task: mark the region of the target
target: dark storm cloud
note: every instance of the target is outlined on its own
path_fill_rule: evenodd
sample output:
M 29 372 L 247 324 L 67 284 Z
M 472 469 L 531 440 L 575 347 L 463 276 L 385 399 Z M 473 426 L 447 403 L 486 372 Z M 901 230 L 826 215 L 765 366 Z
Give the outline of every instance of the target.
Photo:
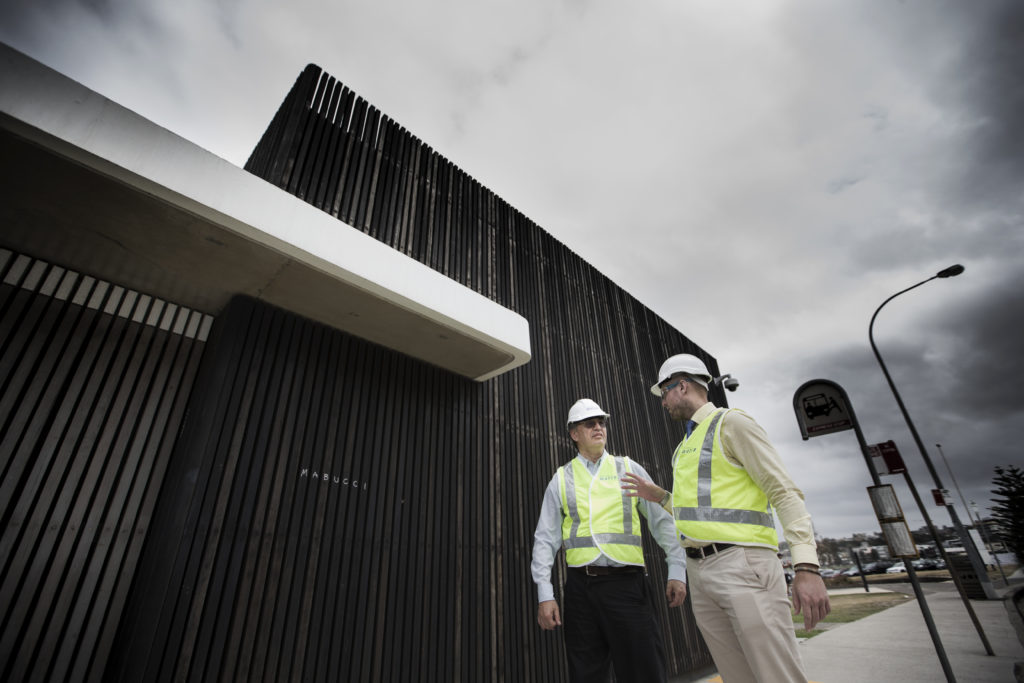
M 960 100 L 976 116 L 970 143 L 971 159 L 965 183 L 979 199 L 998 199 L 1001 192 L 1015 189 L 1018 195 L 1024 174 L 1024 3 L 1009 0 L 1005 2 L 972 3 L 960 6 L 960 11 L 971 12 L 977 30 L 970 33 L 957 61 L 950 66 L 947 81 Z
M 900 194 L 890 213 L 850 217 L 848 234 L 840 248 L 847 257 L 833 274 L 839 287 L 848 275 L 865 284 L 883 279 L 896 283 L 890 293 L 916 282 L 911 273 L 963 262 L 968 271 L 955 280 L 936 282 L 895 302 L 880 315 L 875 330 L 877 344 L 942 484 L 987 508 L 994 466 L 1022 461 L 1024 453 L 1018 433 L 1024 425 L 1024 400 L 1019 389 L 1024 373 L 1024 268 L 1020 264 L 1024 241 L 1024 4 L 1014 2 L 958 3 L 886 3 L 886 22 L 872 21 L 872 46 L 927 95 L 932 106 L 928 143 L 904 156 L 886 179 Z M 869 309 L 837 309 L 831 312 L 864 316 L 864 339 L 811 347 L 786 373 L 800 378 L 823 377 L 839 382 L 850 395 L 868 443 L 895 440 L 918 487 L 926 494 L 935 484 L 865 337 Z M 857 519 L 830 503 L 849 495 L 855 510 L 861 501 L 840 479 L 803 482 L 809 493 L 829 503 L 814 510 L 823 528 L 842 529 Z M 822 459 L 837 462 L 849 458 L 848 438 L 826 437 Z M 887 133 L 902 123 L 885 105 L 868 110 L 886 113 L 877 133 Z M 893 477 L 911 518 L 921 520 L 900 480 Z M 841 12 L 865 16 L 875 5 L 846 6 Z M 861 530 L 872 530 L 875 525 L 869 513 L 861 520 Z M 948 516 L 940 510 L 930 511 L 939 524 L 948 524 Z M 829 189 L 859 189 L 843 182 Z M 866 183 L 881 182 L 879 176 L 869 174 Z M 960 518 L 968 519 L 958 500 Z
M 983 512 L 990 502 L 994 466 L 1021 462 L 1024 452 L 1019 434 L 1024 424 L 1024 394 L 1019 390 L 1024 368 L 1024 272 L 1017 271 L 974 295 L 960 298 L 950 296 L 948 303 L 920 318 L 915 325 L 896 333 L 875 334 L 878 347 L 942 485 L 953 491 L 959 487 L 967 501 L 976 501 Z M 920 491 L 925 495 L 935 484 L 866 339 L 798 360 L 804 378 L 821 377 L 836 381 L 847 391 L 868 444 L 891 440 L 897 444 Z M 873 531 L 875 523 L 846 478 L 826 476 L 801 483 L 812 501 L 830 501 L 814 511 L 822 530 L 840 535 L 856 530 Z M 823 442 L 817 459 L 849 465 L 858 458 L 846 437 L 838 435 L 819 438 Z M 885 481 L 896 484 L 912 525 L 923 521 L 900 477 L 886 477 Z M 939 509 L 929 511 L 938 524 L 948 524 L 948 515 Z M 846 476 L 866 477 L 866 466 L 859 462 Z M 968 519 L 957 497 L 960 518 Z M 865 512 L 858 525 L 855 510 Z M 847 500 L 845 508 L 831 501 Z M 800 447 L 791 443 L 787 450 L 798 451 Z
M 1024 374 L 1024 267 L 1005 280 L 997 283 L 987 291 L 973 299 L 956 303 L 932 318 L 935 336 L 952 340 L 951 348 L 943 360 L 949 372 L 964 384 L 957 390 L 966 392 L 974 399 L 957 410 L 967 418 L 974 420 L 991 420 L 1013 415 L 1024 416 L 1024 394 L 1019 387 Z
M 921 264 L 934 264 L 935 271 L 955 263 L 1002 263 L 1006 268 L 1019 261 L 1018 254 L 1024 253 L 1024 197 L 1019 186 L 1003 193 L 998 201 L 993 201 L 985 206 L 952 205 L 939 187 L 931 188 L 926 204 L 936 212 L 911 221 L 896 215 L 888 216 L 889 224 L 884 226 L 866 226 L 862 224 L 851 224 L 842 248 L 848 258 L 844 261 L 852 276 L 866 277 L 871 273 L 883 273 L 911 266 L 918 270 L 922 270 Z
M 1024 272 L 1019 272 L 974 297 L 956 299 L 927 315 L 915 328 L 904 328 L 899 334 L 882 333 L 884 311 L 876 324 L 876 345 L 913 419 L 932 431 L 940 439 L 945 428 L 978 425 L 990 440 L 1006 443 L 1016 440 L 1001 434 L 1016 435 L 1024 423 L 1024 394 L 1019 389 L 1024 367 Z M 851 396 L 865 432 L 906 431 L 897 406 L 876 359 L 866 341 L 839 347 L 817 356 L 800 360 L 812 373 L 839 381 Z M 1002 461 L 1017 455 L 1001 452 Z

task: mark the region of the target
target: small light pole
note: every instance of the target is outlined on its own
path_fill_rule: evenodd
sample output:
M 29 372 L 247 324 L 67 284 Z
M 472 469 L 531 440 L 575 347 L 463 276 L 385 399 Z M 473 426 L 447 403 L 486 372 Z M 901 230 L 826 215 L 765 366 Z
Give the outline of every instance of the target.
M 936 487 L 941 490 L 945 488 L 938 474 L 882 358 L 873 338 L 873 325 L 881 309 L 893 299 L 926 283 L 938 278 L 949 278 L 963 273 L 965 269 L 962 265 L 956 264 L 940 271 L 935 275 L 890 296 L 876 309 L 869 323 L 869 340 L 873 351 L 928 470 L 932 477 Z M 963 527 L 953 506 L 946 506 L 954 526 L 961 539 L 977 578 L 988 599 L 996 599 L 997 597 L 980 556 Z
M 941 444 L 937 443 L 936 447 L 942 459 L 958 493 L 958 494 L 971 523 L 975 523 L 972 518 L 965 499 L 953 472 L 942 448 Z
M 971 508 L 974 514 L 974 522 L 979 529 L 982 535 L 984 543 L 988 546 L 988 551 L 992 556 L 996 564 L 1004 582 L 1004 586 L 1009 586 L 1008 580 L 1002 567 L 998 555 L 988 535 L 986 527 L 980 516 L 976 503 L 971 500 Z
M 976 505 L 972 502 L 971 507 L 968 506 L 954 474 L 942 448 L 941 444 L 937 443 L 936 447 L 954 484 L 966 512 L 971 523 L 981 536 L 984 544 L 988 549 L 1003 579 L 1005 585 L 1009 585 L 997 554 L 993 551 L 985 529 L 981 522 Z

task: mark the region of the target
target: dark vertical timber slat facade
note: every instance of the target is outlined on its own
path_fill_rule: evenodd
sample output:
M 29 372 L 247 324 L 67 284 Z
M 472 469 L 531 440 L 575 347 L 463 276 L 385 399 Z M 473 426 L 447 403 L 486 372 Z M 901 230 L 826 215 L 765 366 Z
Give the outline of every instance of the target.
M 466 617 L 477 626 L 467 632 L 490 631 L 507 640 L 491 650 L 492 659 L 521 647 L 523 639 L 534 639 L 532 594 L 511 611 L 507 600 L 524 594 L 521 583 L 508 581 L 509 558 L 500 549 L 518 548 L 520 555 L 528 553 L 534 513 L 542 483 L 566 457 L 566 443 L 559 429 L 566 406 L 580 395 L 591 395 L 619 410 L 622 434 L 612 438 L 626 454 L 667 453 L 677 435 L 655 407 L 643 403 L 642 389 L 666 354 L 682 350 L 705 354 L 531 222 L 385 117 L 379 132 L 386 144 L 376 146 L 383 169 L 370 197 L 353 185 L 341 189 L 341 203 L 319 207 L 526 316 L 532 324 L 534 360 L 526 367 L 495 381 L 495 393 L 477 392 L 485 401 L 473 417 L 500 426 L 485 447 L 455 452 L 470 469 L 485 476 L 466 488 L 488 493 L 471 512 L 479 527 L 469 529 L 474 538 L 489 537 L 490 559 L 501 558 L 497 572 L 480 555 L 468 564 L 470 582 L 510 588 L 484 603 L 505 614 L 505 619 L 490 623 L 477 609 Z M 679 638 L 673 638 L 674 659 L 683 670 L 708 663 L 689 620 L 674 613 L 662 617 Z M 349 124 L 346 129 L 354 158 L 364 159 L 377 140 Z M 304 98 L 303 81 L 330 78 L 310 66 L 281 110 Z M 278 145 L 268 158 L 299 159 L 308 151 Z M 507 639 L 510 612 L 521 615 L 527 630 Z M 276 183 L 272 173 L 254 163 L 265 146 L 262 142 L 248 168 Z M 375 220 L 374 202 L 396 203 L 383 219 Z M 493 673 L 514 675 L 514 667 L 478 668 L 478 675 Z M 653 471 L 668 475 L 665 462 L 644 462 Z M 515 462 L 514 475 L 498 479 L 502 466 Z M 344 171 L 350 176 L 364 172 L 362 160 Z M 507 496 L 513 481 L 522 487 L 521 498 Z M 281 137 L 271 127 L 264 141 Z M 390 144 L 389 136 L 400 136 L 401 144 Z M 657 558 L 660 552 L 652 546 L 647 551 Z M 473 188 L 470 195 L 461 191 L 464 185 Z M 474 461 L 472 453 L 479 453 L 484 460 Z M 659 579 L 660 565 L 651 569 Z
M 98 681 L 104 671 L 170 453 L 184 411 L 211 320 L 208 316 L 6 250 L 0 250 L 0 547 L 0 680 Z
M 713 359 L 518 211 L 312 64 L 302 73 L 245 168 L 527 318 L 531 331 L 532 362 L 486 383 L 473 382 L 245 298 L 234 299 L 215 324 L 157 508 L 106 674 L 112 680 L 439 680 L 558 681 L 566 679 L 560 632 L 542 632 L 536 624 L 536 594 L 529 567 L 534 523 L 544 489 L 555 469 L 574 455 L 563 425 L 568 406 L 583 395 L 596 399 L 612 413 L 610 451 L 637 459 L 662 483 L 670 481 L 669 455 L 680 434 L 646 390 L 660 362 L 672 352 L 693 352 L 717 367 Z M 711 664 L 689 611 L 660 608 L 672 673 L 683 673 Z M 662 552 L 647 536 L 644 547 L 655 586 L 666 580 Z M 559 563 L 552 578 L 560 587 L 566 571 Z

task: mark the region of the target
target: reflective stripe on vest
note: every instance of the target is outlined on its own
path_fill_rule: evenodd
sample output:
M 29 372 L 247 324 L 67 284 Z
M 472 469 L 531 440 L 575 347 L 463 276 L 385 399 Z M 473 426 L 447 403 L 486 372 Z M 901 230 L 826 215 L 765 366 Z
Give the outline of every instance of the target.
M 711 416 L 701 442 L 696 469 L 696 506 L 684 504 L 693 499 L 685 493 L 695 482 L 679 481 L 679 475 L 684 465 L 678 459 L 684 446 L 688 444 L 690 437 L 681 443 L 673 457 L 673 469 L 676 474 L 673 489 L 673 512 L 678 532 L 695 540 L 722 542 L 736 542 L 770 546 L 777 546 L 777 539 L 772 511 L 763 492 L 742 468 L 729 464 L 728 475 L 731 494 L 740 491 L 743 495 L 733 502 L 750 504 L 749 508 L 715 506 L 712 499 L 714 466 L 717 444 L 718 450 L 717 457 L 726 462 L 720 445 L 719 424 L 727 411 L 721 408 Z
M 563 502 L 563 510 L 569 525 L 563 524 L 563 546 L 566 551 L 568 565 L 573 566 L 587 564 L 597 558 L 602 551 L 614 560 L 626 564 L 643 564 L 642 543 L 636 499 L 625 495 L 620 486 L 621 477 L 628 469 L 625 458 L 609 456 L 615 468 L 617 496 L 621 503 L 621 516 L 614 519 L 621 523 L 622 532 L 612 532 L 604 531 L 591 535 L 592 519 L 583 519 L 578 498 L 585 491 L 588 496 L 586 510 L 595 501 L 590 495 L 595 479 L 599 481 L 603 470 L 607 473 L 606 462 L 602 464 L 585 489 L 580 491 L 577 485 L 575 460 L 560 468 L 560 485 Z

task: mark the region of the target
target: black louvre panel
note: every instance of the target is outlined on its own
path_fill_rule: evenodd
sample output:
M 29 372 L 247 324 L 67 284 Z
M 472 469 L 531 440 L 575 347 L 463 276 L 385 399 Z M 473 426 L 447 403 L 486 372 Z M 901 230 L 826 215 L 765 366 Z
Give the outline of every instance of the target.
M 183 415 L 210 322 L 209 316 L 0 248 L 0 548 L 0 680 L 74 681 L 99 680 L 105 668 L 161 483 Z

